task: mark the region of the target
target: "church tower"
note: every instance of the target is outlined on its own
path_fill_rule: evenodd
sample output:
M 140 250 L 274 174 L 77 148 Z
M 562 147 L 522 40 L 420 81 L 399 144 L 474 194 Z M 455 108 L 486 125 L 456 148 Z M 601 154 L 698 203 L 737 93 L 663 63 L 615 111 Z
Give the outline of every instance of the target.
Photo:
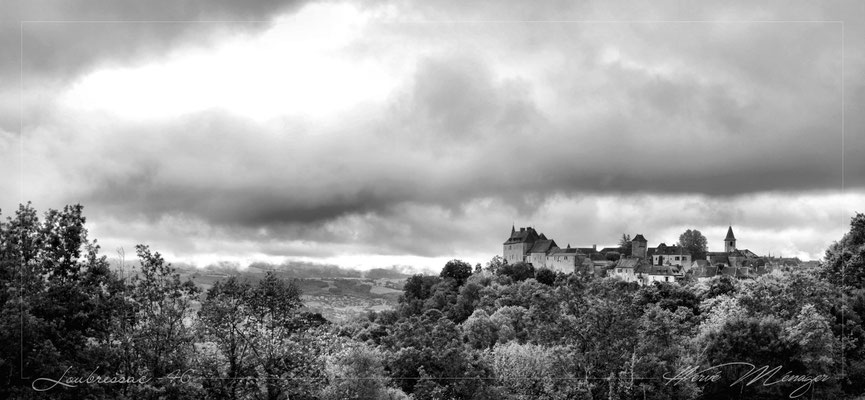
M 725 244 L 725 252 L 730 253 L 728 252 L 732 252 L 736 250 L 736 239 L 733 233 L 732 227 L 730 226 L 729 225 L 728 231 L 724 240 Z

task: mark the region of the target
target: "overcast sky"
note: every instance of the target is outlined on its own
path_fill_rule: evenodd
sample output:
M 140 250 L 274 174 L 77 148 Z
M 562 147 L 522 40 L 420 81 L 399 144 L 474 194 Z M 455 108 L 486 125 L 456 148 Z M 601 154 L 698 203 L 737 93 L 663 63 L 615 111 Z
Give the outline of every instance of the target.
M 615 245 L 622 233 L 645 235 L 651 246 L 674 243 L 685 229 L 698 229 L 708 237 L 710 250 L 721 250 L 728 224 L 732 224 L 741 249 L 814 260 L 847 230 L 854 211 L 865 212 L 865 26 L 865 3 L 854 1 L 747 1 L 696 5 L 692 1 L 598 2 L 450 1 L 298 2 L 268 1 L 92 1 L 79 3 L 19 0 L 2 2 L 0 31 L 0 208 L 5 219 L 22 202 L 32 201 L 38 210 L 83 203 L 91 234 L 111 257 L 120 246 L 130 253 L 136 243 L 147 243 L 173 261 L 197 264 L 301 261 L 363 268 L 406 265 L 437 270 L 451 257 L 482 263 L 500 252 L 512 226 L 533 226 L 563 246 Z

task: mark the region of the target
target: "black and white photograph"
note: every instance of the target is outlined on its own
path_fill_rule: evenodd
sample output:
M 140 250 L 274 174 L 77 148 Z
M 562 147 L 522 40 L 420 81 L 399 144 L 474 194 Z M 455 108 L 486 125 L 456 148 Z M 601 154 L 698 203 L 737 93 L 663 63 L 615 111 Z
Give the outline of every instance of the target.
M 0 0 L 0 399 L 462 400 L 865 399 L 865 1 L 851 0 L 624 1 L 418 0 Z

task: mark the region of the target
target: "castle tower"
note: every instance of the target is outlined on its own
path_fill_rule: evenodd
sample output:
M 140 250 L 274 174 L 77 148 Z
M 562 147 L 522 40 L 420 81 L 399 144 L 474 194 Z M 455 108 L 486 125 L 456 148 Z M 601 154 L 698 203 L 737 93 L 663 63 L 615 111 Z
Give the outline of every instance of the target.
M 521 227 L 518 231 L 512 224 L 512 229 L 510 237 L 503 244 L 503 257 L 508 264 L 525 261 L 525 257 L 535 241 L 539 240 L 539 236 L 535 230 L 532 227 L 526 228 Z
M 736 239 L 733 233 L 732 228 L 733 227 L 729 226 L 728 231 L 724 240 L 725 246 L 725 252 L 730 253 L 728 252 L 732 252 L 736 250 Z
M 631 248 L 632 252 L 631 256 L 640 258 L 645 259 L 647 255 L 647 241 L 641 234 L 637 234 L 632 241 Z

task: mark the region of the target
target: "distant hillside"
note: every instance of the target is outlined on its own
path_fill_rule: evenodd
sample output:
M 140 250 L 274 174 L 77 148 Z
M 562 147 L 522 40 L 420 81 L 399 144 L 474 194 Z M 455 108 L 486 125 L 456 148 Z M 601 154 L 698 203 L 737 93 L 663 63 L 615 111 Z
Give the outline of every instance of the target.
M 229 263 L 221 263 L 201 268 L 181 263 L 172 264 L 183 280 L 189 278 L 205 292 L 218 281 L 225 280 L 233 276 L 255 282 L 264 277 L 266 272 L 271 271 L 281 278 L 293 280 L 302 289 L 304 303 L 309 311 L 320 313 L 327 319 L 335 322 L 348 320 L 370 311 L 380 311 L 395 307 L 406 279 L 412 275 L 400 267 L 378 268 L 362 271 L 335 266 L 309 263 L 292 262 L 281 264 L 254 263 L 245 268 Z M 112 267 L 128 276 L 137 272 L 139 265 L 138 261 L 121 263 L 113 260 Z

